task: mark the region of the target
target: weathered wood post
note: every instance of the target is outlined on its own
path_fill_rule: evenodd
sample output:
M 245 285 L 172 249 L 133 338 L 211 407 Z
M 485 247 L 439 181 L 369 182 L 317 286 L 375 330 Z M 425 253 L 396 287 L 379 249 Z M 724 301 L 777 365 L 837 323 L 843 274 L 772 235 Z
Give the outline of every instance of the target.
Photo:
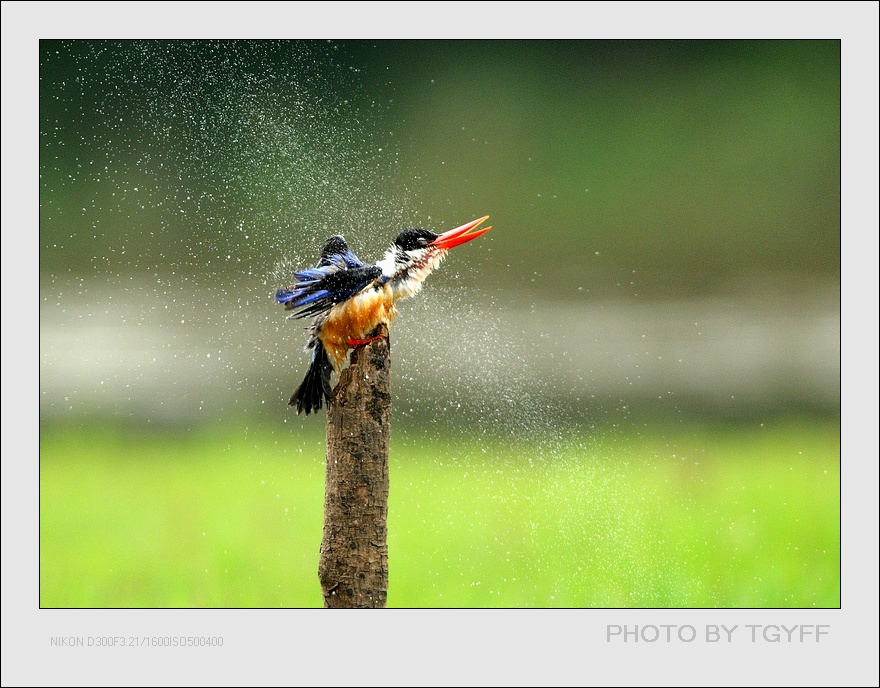
M 382 608 L 386 606 L 388 582 L 387 525 L 389 483 L 388 462 L 391 410 L 390 379 L 390 347 L 387 327 L 380 325 L 376 332 L 385 336 L 352 351 L 351 365 L 342 372 L 327 413 L 326 477 L 323 534 L 318 572 L 326 608 Z

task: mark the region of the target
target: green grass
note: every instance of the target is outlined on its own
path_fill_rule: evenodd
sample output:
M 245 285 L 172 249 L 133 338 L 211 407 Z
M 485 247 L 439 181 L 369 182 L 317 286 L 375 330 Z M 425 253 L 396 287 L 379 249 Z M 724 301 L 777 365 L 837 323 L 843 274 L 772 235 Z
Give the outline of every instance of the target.
M 835 421 L 749 427 L 691 426 L 630 428 L 542 444 L 501 445 L 397 430 L 392 444 L 389 528 L 389 607 L 838 607 L 840 602 L 839 424 Z M 51 429 L 42 432 L 40 466 L 40 604 L 45 607 L 321 607 L 317 572 L 323 501 L 323 443 L 320 436 L 258 430 L 195 434 L 185 436 Z

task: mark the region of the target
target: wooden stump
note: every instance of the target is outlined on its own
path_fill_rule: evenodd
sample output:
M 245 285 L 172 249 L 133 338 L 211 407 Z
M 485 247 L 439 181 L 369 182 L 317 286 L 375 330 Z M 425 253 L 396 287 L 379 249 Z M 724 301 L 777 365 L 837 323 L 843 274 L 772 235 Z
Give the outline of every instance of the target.
M 327 413 L 327 453 L 323 536 L 318 574 L 326 608 L 385 608 L 388 584 L 387 523 L 389 485 L 388 466 L 391 408 L 390 381 L 390 347 L 387 328 L 381 325 L 376 333 L 384 336 L 352 352 L 351 365 L 342 372 Z

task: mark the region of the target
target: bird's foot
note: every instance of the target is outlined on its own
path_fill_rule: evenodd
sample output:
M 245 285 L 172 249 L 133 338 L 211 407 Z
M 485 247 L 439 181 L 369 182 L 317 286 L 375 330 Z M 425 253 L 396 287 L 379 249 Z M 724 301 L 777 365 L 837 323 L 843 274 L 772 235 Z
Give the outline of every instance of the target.
M 379 334 L 363 339 L 353 339 L 349 338 L 347 341 L 349 348 L 355 348 L 363 346 L 369 343 L 380 339 L 386 336 L 385 334 Z

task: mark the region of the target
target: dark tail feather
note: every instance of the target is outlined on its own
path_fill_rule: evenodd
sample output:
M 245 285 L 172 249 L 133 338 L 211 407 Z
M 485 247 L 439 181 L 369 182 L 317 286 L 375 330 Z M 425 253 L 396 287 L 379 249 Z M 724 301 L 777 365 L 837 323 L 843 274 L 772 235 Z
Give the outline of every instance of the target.
M 306 415 L 321 410 L 325 397 L 329 405 L 331 394 L 330 380 L 332 369 L 329 359 L 322 344 L 319 339 L 315 345 L 312 361 L 304 379 L 291 398 L 288 404 L 296 407 L 298 415 L 304 411 Z

